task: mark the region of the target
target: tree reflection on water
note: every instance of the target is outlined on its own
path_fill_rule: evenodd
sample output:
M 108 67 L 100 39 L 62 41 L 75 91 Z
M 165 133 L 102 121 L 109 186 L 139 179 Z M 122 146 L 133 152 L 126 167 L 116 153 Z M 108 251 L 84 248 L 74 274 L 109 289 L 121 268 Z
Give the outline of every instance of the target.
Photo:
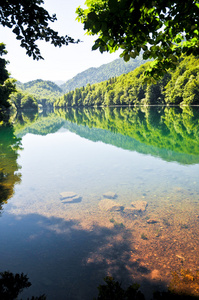
M 14 192 L 14 187 L 16 183 L 20 183 L 21 179 L 21 176 L 19 172 L 20 167 L 17 162 L 18 154 L 18 150 L 20 149 L 21 139 L 15 136 L 13 126 L 7 122 L 3 122 L 3 123 L 0 127 L 0 210 L 2 209 L 2 205 L 7 202 L 7 200 L 13 196 Z

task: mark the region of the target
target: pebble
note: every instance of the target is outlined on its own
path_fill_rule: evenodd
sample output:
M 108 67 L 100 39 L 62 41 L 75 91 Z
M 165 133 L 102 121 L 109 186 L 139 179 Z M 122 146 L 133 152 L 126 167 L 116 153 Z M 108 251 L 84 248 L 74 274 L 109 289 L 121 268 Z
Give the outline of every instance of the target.
M 153 219 L 148 219 L 147 222 L 149 224 L 154 224 L 158 222 L 157 220 Z
M 185 260 L 185 258 L 180 255 L 176 255 L 176 257 L 178 257 L 180 259 Z

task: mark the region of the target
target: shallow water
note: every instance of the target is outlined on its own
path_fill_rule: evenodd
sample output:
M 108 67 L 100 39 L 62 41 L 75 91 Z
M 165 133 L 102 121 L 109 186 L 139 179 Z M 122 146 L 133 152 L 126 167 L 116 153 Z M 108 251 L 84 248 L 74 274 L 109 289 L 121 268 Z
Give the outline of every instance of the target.
M 172 272 L 183 268 L 195 271 L 199 268 L 199 187 L 198 183 L 199 167 L 198 110 L 189 112 L 163 111 L 156 122 L 154 112 L 126 111 L 109 111 L 96 112 L 81 112 L 81 122 L 76 112 L 61 112 L 47 116 L 40 116 L 20 126 L 15 119 L 13 135 L 21 139 L 21 146 L 16 149 L 12 146 L 13 153 L 8 155 L 7 163 L 15 167 L 11 176 L 18 175 L 18 185 L 13 178 L 9 185 L 7 198 L 2 194 L 7 203 L 3 202 L 0 220 L 0 271 L 22 272 L 27 273 L 32 285 L 22 296 L 47 294 L 47 299 L 92 299 L 97 293 L 97 286 L 102 283 L 105 276 L 110 275 L 126 284 L 137 281 L 145 293 L 157 289 L 168 286 L 172 279 Z M 78 201 L 65 202 L 61 200 L 60 193 L 69 191 L 79 195 Z M 115 204 L 112 208 L 103 205 L 106 192 L 116 193 L 114 199 L 107 199 L 106 203 Z M 143 209 L 132 211 L 132 202 L 142 205 Z M 100 116 L 109 115 L 106 119 L 110 123 L 97 119 L 96 115 Z M 179 128 L 180 121 L 176 124 L 171 121 L 179 119 L 179 114 L 184 125 Z M 1 155 L 6 157 L 6 150 L 3 148 Z M 1 173 L 6 173 L 4 165 Z M 5 189 L 6 182 L 1 179 Z M 148 122 L 150 115 L 153 122 Z M 2 157 L 1 164 L 6 161 Z M 73 113 L 73 118 L 68 116 Z M 179 140 L 174 139 L 178 136 Z

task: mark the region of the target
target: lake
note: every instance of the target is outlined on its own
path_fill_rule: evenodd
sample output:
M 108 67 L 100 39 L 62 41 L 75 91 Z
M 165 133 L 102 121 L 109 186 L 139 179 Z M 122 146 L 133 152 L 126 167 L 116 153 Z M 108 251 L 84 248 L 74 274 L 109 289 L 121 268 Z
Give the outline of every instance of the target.
M 11 117 L 10 124 L 1 124 L 0 135 L 0 272 L 8 270 L 14 273 L 26 273 L 33 285 L 22 293 L 22 298 L 44 294 L 50 299 L 87 300 L 97 296 L 97 288 L 105 276 L 112 276 L 123 283 L 124 287 L 134 282 L 139 283 L 146 297 L 155 290 L 165 289 L 173 283 L 177 291 L 185 290 L 195 295 L 199 296 L 199 286 L 190 284 L 189 279 L 193 282 L 193 275 L 199 268 L 199 127 L 199 108 L 155 107 L 114 107 L 116 108 L 58 110 L 54 112 L 43 112 L 33 115 L 27 112 L 19 113 Z

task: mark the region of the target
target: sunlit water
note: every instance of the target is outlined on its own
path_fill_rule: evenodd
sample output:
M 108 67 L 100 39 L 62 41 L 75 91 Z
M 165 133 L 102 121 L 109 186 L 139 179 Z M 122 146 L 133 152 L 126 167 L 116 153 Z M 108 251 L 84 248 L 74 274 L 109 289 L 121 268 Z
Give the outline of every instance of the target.
M 101 136 L 107 136 L 108 130 L 91 128 L 80 125 L 75 125 L 76 131 L 70 129 L 70 122 L 65 122 L 56 132 L 43 135 L 27 133 L 22 137 L 21 146 L 17 163 L 22 168 L 18 171 L 21 175 L 21 183 L 15 185 L 13 196 L 4 204 L 0 222 L 0 254 L 1 260 L 0 271 L 22 272 L 27 273 L 32 285 L 22 296 L 39 295 L 45 293 L 48 299 L 93 299 L 97 294 L 97 286 L 102 283 L 105 276 L 110 275 L 126 284 L 138 281 L 146 292 L 152 285 L 156 288 L 166 287 L 172 279 L 172 272 L 176 270 L 187 269 L 194 271 L 199 268 L 199 188 L 198 181 L 199 169 L 198 156 L 194 154 L 196 163 L 186 163 L 176 160 L 163 159 L 160 155 L 152 155 L 152 149 L 148 154 L 144 151 L 128 150 L 124 147 L 117 147 L 110 142 L 102 142 L 103 138 L 96 141 L 77 134 L 77 128 L 95 136 L 95 132 Z M 113 201 L 121 206 L 117 210 L 103 207 L 106 192 L 116 193 L 114 199 L 108 199 L 106 203 Z M 81 196 L 79 201 L 66 202 L 62 201 L 60 196 L 61 192 L 73 192 Z M 142 211 L 129 212 L 127 208 L 132 207 L 132 201 L 145 206 Z M 118 141 L 125 137 L 118 133 L 109 132 L 111 140 Z

